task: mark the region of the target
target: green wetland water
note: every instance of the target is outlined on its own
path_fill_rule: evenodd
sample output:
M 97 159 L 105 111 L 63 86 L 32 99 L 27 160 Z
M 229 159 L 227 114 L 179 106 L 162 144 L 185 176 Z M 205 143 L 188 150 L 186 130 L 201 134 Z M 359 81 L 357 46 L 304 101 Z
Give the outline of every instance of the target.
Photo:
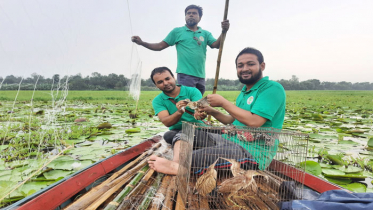
M 102 159 L 121 151 L 167 129 L 160 123 L 151 106 L 151 101 L 160 92 L 154 91 L 145 91 L 141 93 L 137 114 L 135 112 L 136 102 L 128 96 L 128 92 L 120 91 L 69 91 L 67 97 L 61 93 L 55 93 L 48 91 L 36 91 L 32 101 L 32 91 L 20 91 L 16 99 L 17 91 L 0 91 L 0 198 L 5 197 L 1 202 L 0 207 L 4 206 L 30 195 L 63 178 Z M 286 116 L 283 129 L 287 130 L 308 133 L 310 137 L 308 147 L 308 161 L 301 163 L 288 163 L 293 164 L 306 164 L 307 171 L 337 184 L 354 192 L 373 192 L 373 188 L 371 184 L 373 159 L 373 91 L 287 91 L 287 101 Z M 234 103 L 239 91 L 222 91 L 218 93 Z M 29 180 L 20 187 L 8 195 L 16 186 L 25 180 Z M 56 155 L 63 151 L 62 155 Z

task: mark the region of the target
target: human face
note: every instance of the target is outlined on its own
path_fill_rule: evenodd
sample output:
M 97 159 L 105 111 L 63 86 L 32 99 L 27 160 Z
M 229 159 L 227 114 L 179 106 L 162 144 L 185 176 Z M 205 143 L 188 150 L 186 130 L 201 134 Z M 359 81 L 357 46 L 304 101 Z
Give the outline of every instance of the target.
M 194 26 L 198 24 L 200 20 L 200 17 L 197 9 L 189 9 L 186 13 L 185 17 L 186 23 L 189 26 Z
M 242 55 L 238 57 L 236 67 L 237 71 L 237 75 L 241 83 L 252 86 L 253 85 L 263 77 L 262 72 L 263 71 L 265 67 L 265 63 L 259 64 L 259 62 L 257 56 L 253 54 L 242 54 Z
M 171 93 L 175 90 L 176 84 L 176 82 L 174 78 L 168 71 L 165 71 L 154 75 L 153 78 L 154 82 L 157 87 L 158 88 L 165 93 Z

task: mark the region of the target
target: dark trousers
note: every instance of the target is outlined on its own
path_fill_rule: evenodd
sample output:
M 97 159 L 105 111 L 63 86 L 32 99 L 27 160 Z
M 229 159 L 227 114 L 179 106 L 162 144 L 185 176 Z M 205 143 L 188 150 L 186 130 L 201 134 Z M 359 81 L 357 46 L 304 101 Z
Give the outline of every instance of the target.
M 205 91 L 205 79 L 181 73 L 179 73 L 178 72 L 177 77 L 178 84 L 190 87 L 196 87 L 201 93 L 203 95 Z
M 198 130 L 196 130 L 194 136 L 191 168 L 192 172 L 200 174 L 204 172 L 204 168 L 205 169 L 219 159 L 214 168 L 225 168 L 230 167 L 230 162 L 220 158 L 221 157 L 229 159 L 233 159 L 241 163 L 245 163 L 243 168 L 247 169 L 256 167 L 256 161 L 249 152 L 239 145 L 224 138 L 222 135 Z M 172 143 L 174 145 L 176 141 L 183 140 L 181 130 L 175 134 Z M 180 148 L 181 150 L 184 148 Z

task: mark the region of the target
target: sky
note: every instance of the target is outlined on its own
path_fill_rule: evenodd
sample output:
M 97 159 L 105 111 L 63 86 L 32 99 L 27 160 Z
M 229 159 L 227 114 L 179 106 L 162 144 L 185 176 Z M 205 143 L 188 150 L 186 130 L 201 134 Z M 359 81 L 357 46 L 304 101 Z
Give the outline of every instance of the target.
M 225 0 L 156 0 L 0 0 L 0 77 L 11 75 L 27 77 L 34 73 L 49 77 L 55 74 L 66 75 L 75 75 L 80 73 L 84 76 L 97 72 L 106 75 L 111 73 L 122 74 L 129 78 L 134 71 L 141 69 L 141 78 L 148 79 L 152 69 L 165 65 L 175 72 L 177 63 L 175 46 L 171 46 L 162 51 L 152 51 L 131 42 L 131 35 L 139 35 L 145 42 L 156 43 L 162 41 L 173 28 L 183 26 L 185 22 L 184 9 L 191 4 L 202 5 L 204 13 L 199 26 L 211 32 L 215 38 L 219 37 L 224 13 Z M 228 18 L 230 22 L 230 28 L 227 34 L 223 51 L 220 74 L 220 78 L 237 79 L 234 61 L 239 51 L 246 47 L 255 47 L 263 53 L 266 64 L 266 68 L 263 74 L 273 80 L 288 79 L 295 75 L 302 81 L 310 79 L 333 82 L 345 81 L 350 82 L 373 82 L 373 0 L 262 0 L 231 0 L 229 3 Z M 206 78 L 214 78 L 217 63 L 218 49 L 207 48 Z

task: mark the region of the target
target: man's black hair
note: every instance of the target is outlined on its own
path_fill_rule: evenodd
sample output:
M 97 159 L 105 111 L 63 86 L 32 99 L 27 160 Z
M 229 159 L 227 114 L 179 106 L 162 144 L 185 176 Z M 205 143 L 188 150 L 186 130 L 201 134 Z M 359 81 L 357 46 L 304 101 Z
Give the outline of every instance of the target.
M 185 15 L 186 15 L 188 10 L 192 9 L 196 9 L 198 11 L 200 19 L 202 17 L 203 13 L 203 8 L 199 6 L 195 5 L 188 5 L 190 6 L 186 7 L 185 11 Z
M 174 76 L 170 69 L 166 67 L 159 67 L 155 68 L 153 71 L 152 69 L 151 75 L 152 76 L 150 76 L 154 84 L 155 84 L 155 82 L 153 78 L 154 75 L 158 73 L 162 73 L 166 71 L 168 71 L 174 79 Z
M 253 54 L 257 56 L 259 63 L 260 64 L 264 62 L 264 58 L 262 54 L 259 50 L 258 50 L 254 48 L 248 47 L 241 50 L 241 51 L 237 56 L 235 62 L 235 63 L 237 67 L 237 63 L 238 57 L 244 54 Z

